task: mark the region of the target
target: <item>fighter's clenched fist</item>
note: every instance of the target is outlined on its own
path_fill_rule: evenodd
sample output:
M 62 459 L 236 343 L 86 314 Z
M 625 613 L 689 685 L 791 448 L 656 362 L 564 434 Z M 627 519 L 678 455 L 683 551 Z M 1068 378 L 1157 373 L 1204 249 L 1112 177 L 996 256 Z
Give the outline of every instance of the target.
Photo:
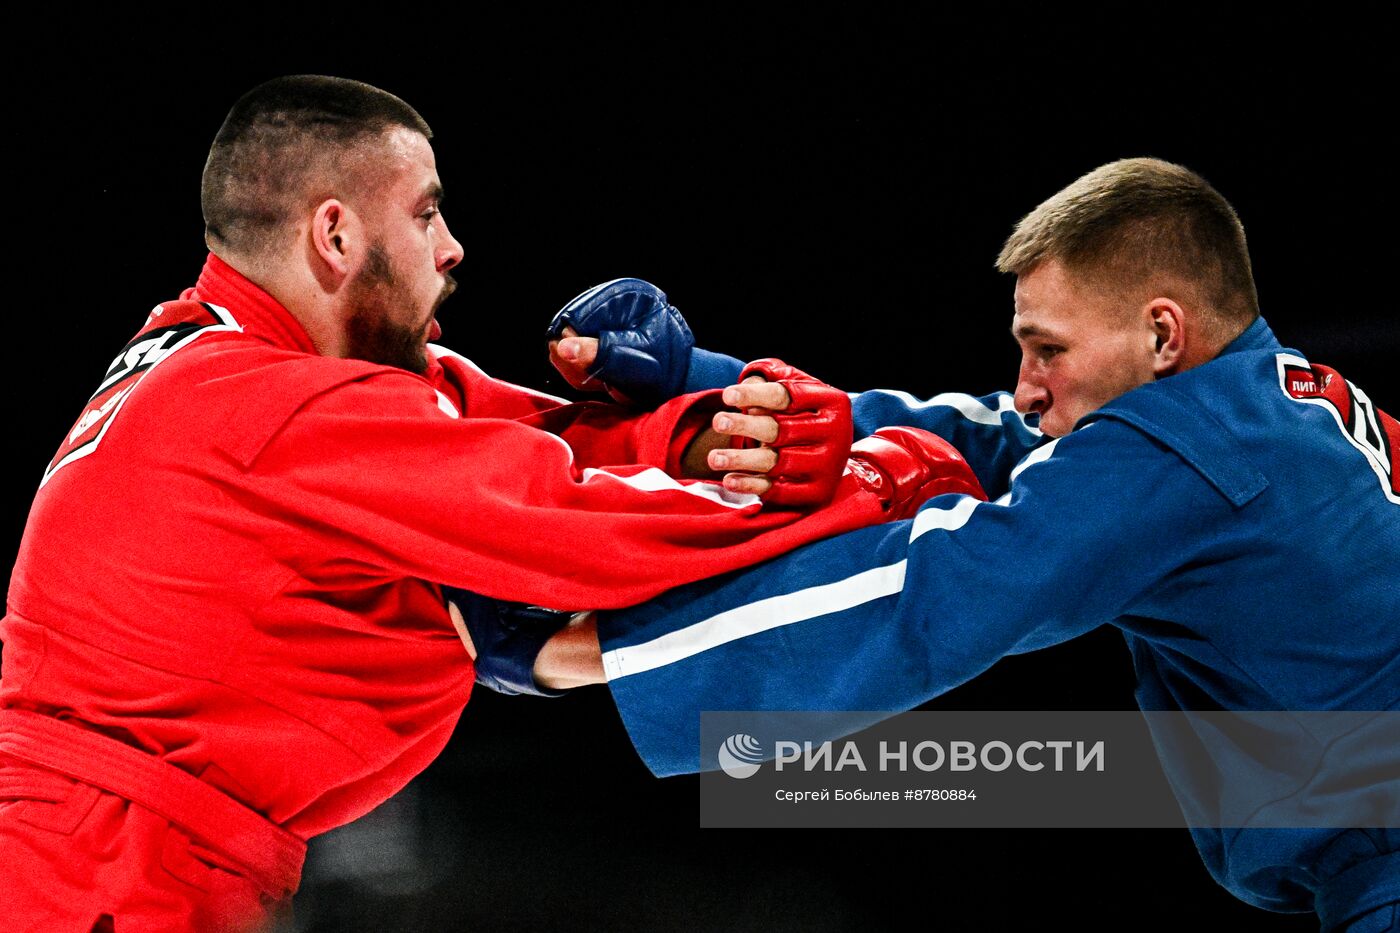
M 928 431 L 904 426 L 883 427 L 852 446 L 849 468 L 863 486 L 881 497 L 889 521 L 912 517 L 930 498 L 947 493 L 964 494 L 985 502 L 988 498 L 967 462 L 952 444 Z
M 555 316 L 548 329 L 550 362 L 573 388 L 584 391 L 606 391 L 617 401 L 651 408 L 675 395 L 690 393 L 735 382 L 742 366 L 734 358 L 697 348 L 686 320 L 658 287 L 639 279 L 614 279 L 589 289 L 567 303 Z
M 572 387 L 586 391 L 605 386 L 615 399 L 651 405 L 682 393 L 694 340 L 686 322 L 656 286 L 638 279 L 624 278 L 603 283 L 580 294 L 559 310 L 549 327 L 551 361 Z

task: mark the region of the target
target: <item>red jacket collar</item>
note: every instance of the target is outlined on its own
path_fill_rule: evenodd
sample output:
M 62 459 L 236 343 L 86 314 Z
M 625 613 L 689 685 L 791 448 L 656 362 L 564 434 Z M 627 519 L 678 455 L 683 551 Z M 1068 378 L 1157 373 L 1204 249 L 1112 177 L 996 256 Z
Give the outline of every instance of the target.
M 181 294 L 181 299 L 208 302 L 226 308 L 242 327 L 244 333 L 283 348 L 317 355 L 317 350 L 305 330 L 292 314 L 269 294 L 211 252 L 194 287 Z M 433 354 L 428 353 L 428 371 L 422 374 L 435 388 L 439 388 L 444 372 Z
M 303 327 L 277 300 L 211 252 L 194 287 L 183 292 L 180 299 L 208 302 L 225 308 L 230 312 L 246 334 L 284 348 L 315 354 L 317 350 Z

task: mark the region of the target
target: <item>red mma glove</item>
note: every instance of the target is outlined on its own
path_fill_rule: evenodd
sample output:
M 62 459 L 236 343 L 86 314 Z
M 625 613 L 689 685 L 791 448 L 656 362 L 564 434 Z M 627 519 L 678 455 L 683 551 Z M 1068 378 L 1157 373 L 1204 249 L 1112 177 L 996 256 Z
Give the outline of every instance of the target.
M 748 364 L 739 377 L 739 383 L 754 375 L 782 385 L 791 399 L 787 408 L 779 411 L 763 411 L 777 422 L 778 437 L 769 445 L 778 456 L 774 467 L 766 474 L 774 486 L 762 497 L 767 504 L 797 507 L 823 506 L 832 499 L 847 462 L 853 435 L 850 399 L 846 394 L 777 359 L 761 359 Z M 736 435 L 732 445 L 741 448 L 758 446 L 757 441 Z
M 929 498 L 946 493 L 962 493 L 986 502 L 987 497 L 970 467 L 956 448 L 940 437 L 924 430 L 910 427 L 886 427 L 852 445 L 849 467 L 862 486 L 876 493 L 884 503 L 889 521 L 912 517 Z

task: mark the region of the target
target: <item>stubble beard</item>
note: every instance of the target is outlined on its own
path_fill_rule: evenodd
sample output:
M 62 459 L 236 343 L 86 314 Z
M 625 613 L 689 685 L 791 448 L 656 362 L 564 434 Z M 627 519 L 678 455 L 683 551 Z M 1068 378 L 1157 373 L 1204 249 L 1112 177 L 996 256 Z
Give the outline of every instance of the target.
M 420 325 L 406 325 L 394 316 L 412 304 L 412 299 L 395 274 L 388 254 L 381 243 L 375 242 L 368 250 L 364 267 L 349 287 L 349 300 L 354 309 L 347 323 L 347 356 L 382 365 L 393 366 L 421 375 L 427 372 L 428 362 L 424 349 L 426 335 L 437 310 L 455 287 L 455 282 L 449 275 L 426 321 Z

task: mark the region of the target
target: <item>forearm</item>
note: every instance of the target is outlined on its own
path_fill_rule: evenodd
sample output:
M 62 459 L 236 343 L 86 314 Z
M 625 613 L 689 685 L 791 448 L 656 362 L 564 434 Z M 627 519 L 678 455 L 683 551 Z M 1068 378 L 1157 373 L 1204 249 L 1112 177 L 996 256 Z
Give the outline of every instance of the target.
M 680 475 L 685 478 L 700 478 L 704 479 L 717 478 L 722 475 L 708 466 L 708 456 L 711 451 L 731 448 L 732 436 L 718 433 L 711 428 L 707 428 L 694 436 L 682 456 L 680 466 L 681 470 Z
M 542 687 L 558 690 L 605 682 L 597 627 L 597 614 L 593 612 L 577 613 L 569 624 L 550 638 L 537 656 L 534 668 L 535 681 Z
M 709 476 L 708 473 L 685 472 L 689 449 L 707 433 L 714 414 L 724 407 L 718 390 L 678 397 L 667 402 L 654 411 L 642 412 L 609 403 L 587 402 L 564 406 L 519 419 L 521 423 L 553 434 L 565 441 L 573 453 L 573 463 L 580 468 L 600 468 L 638 464 L 656 467 L 675 477 Z M 701 464 L 709 447 L 702 447 L 699 456 Z

